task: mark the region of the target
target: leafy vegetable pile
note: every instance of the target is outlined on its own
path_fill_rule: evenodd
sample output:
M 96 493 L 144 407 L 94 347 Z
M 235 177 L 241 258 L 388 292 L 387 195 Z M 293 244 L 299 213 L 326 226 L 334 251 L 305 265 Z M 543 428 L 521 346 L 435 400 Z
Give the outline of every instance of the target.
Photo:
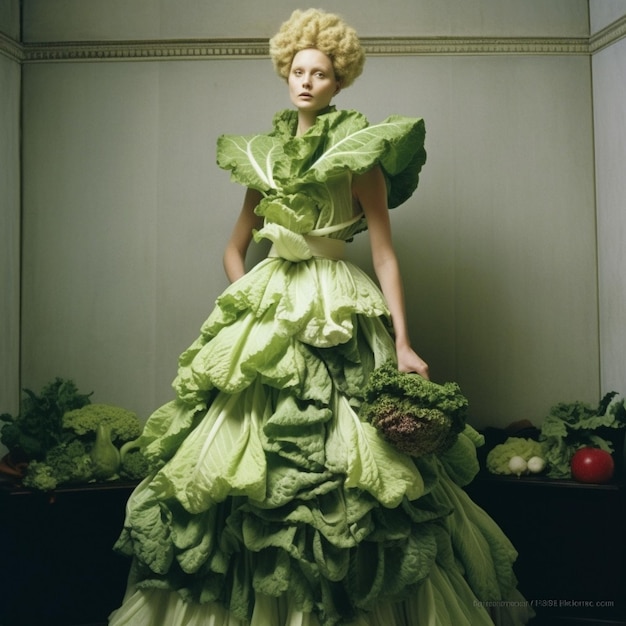
M 530 438 L 518 437 L 509 437 L 506 441 L 493 447 L 489 452 L 486 459 L 486 466 L 488 471 L 493 474 L 508 475 L 525 473 L 529 461 L 536 458 L 543 459 L 544 457 L 543 447 L 541 443 Z M 511 461 L 517 457 L 526 464 L 526 468 L 522 465 L 518 471 L 514 464 L 511 468 Z
M 90 394 L 81 394 L 71 380 L 57 378 L 42 389 L 39 395 L 28 389 L 24 389 L 25 397 L 20 415 L 14 417 L 8 414 L 0 415 L 0 421 L 5 423 L 0 432 L 0 440 L 11 453 L 28 464 L 22 481 L 25 487 L 48 491 L 62 484 L 110 480 L 119 478 L 140 479 L 149 472 L 148 462 L 139 450 L 133 450 L 121 455 L 119 448 L 140 435 L 142 427 L 136 414 L 120 407 L 106 404 L 91 404 Z
M 459 386 L 452 382 L 437 384 L 418 375 L 399 372 L 395 364 L 389 363 L 372 371 L 365 393 L 365 401 L 361 409 L 361 416 L 372 424 L 383 436 L 399 450 L 414 457 L 443 452 L 452 446 L 465 425 L 465 417 L 468 401 L 461 393 Z
M 486 468 L 490 473 L 507 475 L 544 472 L 549 478 L 564 479 L 572 478 L 571 463 L 575 453 L 583 448 L 597 448 L 610 454 L 621 453 L 621 450 L 615 450 L 613 440 L 617 440 L 618 430 L 626 428 L 626 415 L 625 400 L 616 398 L 618 392 L 610 392 L 603 397 L 596 407 L 580 401 L 558 403 L 552 407 L 542 423 L 541 429 L 531 438 L 519 436 L 508 437 L 505 441 L 494 446 L 489 452 L 486 459 Z
M 67 437 L 62 425 L 62 419 L 65 412 L 82 407 L 89 403 L 91 394 L 80 394 L 73 381 L 57 378 L 52 382 L 46 385 L 38 395 L 28 389 L 23 389 L 25 396 L 22 403 L 22 410 L 19 416 L 13 417 L 8 414 L 0 414 L 0 421 L 5 422 L 0 432 L 0 440 L 10 451 L 15 451 L 27 459 L 41 460 L 50 448 L 65 441 Z
M 571 478 L 570 462 L 575 452 L 582 447 L 591 446 L 613 453 L 613 445 L 608 436 L 612 429 L 626 428 L 626 411 L 624 399 L 615 399 L 617 392 L 610 392 L 603 397 L 597 407 L 578 401 L 571 403 L 560 403 L 552 407 L 542 424 L 539 438 L 545 450 L 545 457 L 548 464 L 548 476 L 555 478 Z

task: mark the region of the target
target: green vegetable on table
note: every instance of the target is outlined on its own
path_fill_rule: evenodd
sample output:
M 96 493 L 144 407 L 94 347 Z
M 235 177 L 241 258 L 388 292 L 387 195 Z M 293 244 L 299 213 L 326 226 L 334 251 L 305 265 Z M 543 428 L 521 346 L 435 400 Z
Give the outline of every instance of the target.
M 111 425 L 107 423 L 101 422 L 97 425 L 96 432 L 96 438 L 90 450 L 90 456 L 93 467 L 93 477 L 99 480 L 108 480 L 117 477 L 121 461 L 120 452 L 116 446 L 112 443 L 111 436 Z
M 83 443 L 77 440 L 60 444 L 50 449 L 43 461 L 31 461 L 22 482 L 27 487 L 46 491 L 55 488 L 60 484 L 91 481 L 93 477 L 93 467 L 91 457 Z
M 465 413 L 469 403 L 461 393 L 457 384 L 450 382 L 442 384 L 435 383 L 415 374 L 400 373 L 394 364 L 385 364 L 372 372 L 365 393 L 365 401 L 360 410 L 361 417 L 372 424 L 386 440 L 393 444 L 400 451 L 415 457 L 443 452 L 452 446 L 465 425 Z
M 544 450 L 541 443 L 533 439 L 520 437 L 510 437 L 503 443 L 499 444 L 492 448 L 487 455 L 486 462 L 486 466 L 488 471 L 493 474 L 506 475 L 520 475 L 532 470 L 533 465 L 540 471 L 544 470 L 536 460 L 531 465 L 531 469 L 528 466 L 531 460 L 537 458 L 544 459 Z
M 589 446 L 599 448 L 612 454 L 614 446 L 609 437 L 609 433 L 626 427 L 626 410 L 623 399 L 616 399 L 617 392 L 611 392 L 604 395 L 599 404 L 595 408 L 584 402 L 560 403 L 551 408 L 549 415 L 545 417 L 541 427 L 540 439 L 546 451 L 546 460 L 548 464 L 548 476 L 555 478 L 571 478 L 571 459 L 578 449 Z
M 64 484 L 90 482 L 123 478 L 135 480 L 148 475 L 149 465 L 141 450 L 134 450 L 122 455 L 120 451 L 128 441 L 137 439 L 141 432 L 142 426 L 136 414 L 121 407 L 107 404 L 92 404 L 89 399 L 91 394 L 81 394 L 72 381 L 58 378 L 43 389 L 39 396 L 27 389 L 21 412 L 17 417 L 5 415 L 0 416 L 0 421 L 6 422 L 0 432 L 0 441 L 9 448 L 9 452 L 27 464 L 22 484 L 29 488 L 48 491 Z
M 20 414 L 14 417 L 5 413 L 0 416 L 0 422 L 4 422 L 0 435 L 0 441 L 16 456 L 29 460 L 42 460 L 51 448 L 68 440 L 72 436 L 64 430 L 62 420 L 64 414 L 68 411 L 80 408 L 90 403 L 90 394 L 80 394 L 73 381 L 57 378 L 45 386 L 38 395 L 29 389 L 24 389 L 25 398 L 23 400 Z
M 121 462 L 119 472 L 121 478 L 132 480 L 138 480 L 147 476 L 151 468 L 149 463 L 144 454 L 139 449 L 131 450 L 127 452 L 124 452 L 124 446 L 122 446 L 121 455 Z
M 98 404 L 94 403 L 66 412 L 62 418 L 63 428 L 74 433 L 82 438 L 93 439 L 99 426 L 104 425 L 109 426 L 111 442 L 121 443 L 136 439 L 140 434 L 142 429 L 140 421 L 135 413 L 121 407 L 105 404 Z

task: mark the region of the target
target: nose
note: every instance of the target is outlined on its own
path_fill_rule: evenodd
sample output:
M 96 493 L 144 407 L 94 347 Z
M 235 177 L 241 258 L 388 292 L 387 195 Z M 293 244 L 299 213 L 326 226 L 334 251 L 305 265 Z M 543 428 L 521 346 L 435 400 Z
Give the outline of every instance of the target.
M 304 77 L 303 75 L 302 83 L 303 87 L 311 87 L 311 82 L 310 77 L 309 75 L 305 75 Z

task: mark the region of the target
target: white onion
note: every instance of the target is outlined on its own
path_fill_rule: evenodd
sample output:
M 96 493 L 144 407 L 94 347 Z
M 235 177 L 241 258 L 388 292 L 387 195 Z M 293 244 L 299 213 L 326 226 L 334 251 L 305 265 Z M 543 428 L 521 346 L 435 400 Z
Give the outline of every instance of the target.
M 519 477 L 522 474 L 526 473 L 528 469 L 527 462 L 520 456 L 513 456 L 509 461 L 508 466 L 512 473 Z
M 544 459 L 538 456 L 533 456 L 528 460 L 527 465 L 529 471 L 534 474 L 541 473 L 545 469 L 546 463 Z

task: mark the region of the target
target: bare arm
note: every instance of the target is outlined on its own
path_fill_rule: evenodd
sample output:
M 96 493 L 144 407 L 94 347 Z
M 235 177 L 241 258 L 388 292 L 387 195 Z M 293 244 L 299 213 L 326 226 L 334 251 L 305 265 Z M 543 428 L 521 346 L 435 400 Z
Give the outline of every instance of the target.
M 236 222 L 229 240 L 226 246 L 223 257 L 223 263 L 226 274 L 231 283 L 245 274 L 245 259 L 248 248 L 252 239 L 252 233 L 253 229 L 262 227 L 262 218 L 255 214 L 254 210 L 262 197 L 261 193 L 255 190 L 248 189 L 245 195 L 244 202 L 239 216 Z
M 353 177 L 353 193 L 362 208 L 367 219 L 374 269 L 391 314 L 394 331 L 399 370 L 405 372 L 415 372 L 426 378 L 429 377 L 428 366 L 415 352 L 411 346 L 406 320 L 404 293 L 396 254 L 392 242 L 386 186 L 382 172 L 379 167 L 375 167 L 364 174 Z

